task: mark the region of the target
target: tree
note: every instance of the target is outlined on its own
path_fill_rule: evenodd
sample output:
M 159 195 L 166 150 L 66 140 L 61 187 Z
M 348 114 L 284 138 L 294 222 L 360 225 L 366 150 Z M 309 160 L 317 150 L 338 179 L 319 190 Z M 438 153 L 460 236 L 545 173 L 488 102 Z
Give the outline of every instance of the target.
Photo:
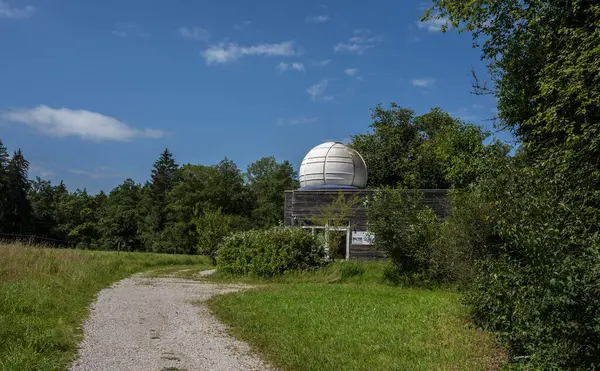
M 369 221 L 368 229 L 375 235 L 375 248 L 385 251 L 386 255 L 390 258 L 393 268 L 389 277 L 395 280 L 401 280 L 411 283 L 416 283 L 421 279 L 429 280 L 432 258 L 433 243 L 438 235 L 439 224 L 435 212 L 430 207 L 425 205 L 423 193 L 418 190 L 398 190 L 386 188 L 376 190 L 372 197 L 368 202 L 367 210 Z
M 197 212 L 193 220 L 197 230 L 198 238 L 198 252 L 206 255 L 210 257 L 213 264 L 216 265 L 216 260 L 218 248 L 223 241 L 234 229 L 234 218 L 230 215 L 224 215 L 220 208 L 215 210 L 206 209 L 201 212 Z
M 30 190 L 29 188 L 28 198 L 32 207 L 32 211 L 34 220 L 32 232 L 36 235 L 57 238 L 61 238 L 58 234 L 58 225 L 55 216 L 56 205 L 54 196 L 55 190 L 50 181 L 43 180 L 36 176 L 36 179 L 30 182 Z
M 374 121 L 371 125 L 372 133 L 353 136 L 351 146 L 362 154 L 369 170 L 368 185 L 372 187 L 388 186 L 405 188 L 438 189 L 466 186 L 478 176 L 479 165 L 486 156 L 498 153 L 508 153 L 508 148 L 497 142 L 489 146 L 484 145 L 484 141 L 488 138 L 489 134 L 476 125 L 459 121 L 437 107 L 422 115 L 417 117 L 411 109 L 403 108 L 392 102 L 390 109 L 385 109 L 380 105 L 373 109 L 372 117 Z
M 600 5 L 593 1 L 581 0 L 523 1 L 501 0 L 482 0 L 465 2 L 461 0 L 433 0 L 433 6 L 424 15 L 423 20 L 447 19 L 450 26 L 473 33 L 474 46 L 479 46 L 477 41 L 483 38 L 482 55 L 487 59 L 494 86 L 490 90 L 498 99 L 499 118 L 502 126 L 509 128 L 527 145 L 543 150 L 551 146 L 567 144 L 571 147 L 579 148 L 583 145 L 597 156 L 598 123 L 600 118 L 600 86 L 599 82 L 600 66 L 597 62 L 600 58 L 600 32 Z
M 70 231 L 70 212 L 68 205 L 71 196 L 68 191 L 63 181 L 61 181 L 54 189 L 53 201 L 54 209 L 54 214 L 53 218 L 57 225 L 56 239 L 66 240 Z
M 27 233 L 30 228 L 31 218 L 31 206 L 27 197 L 29 187 L 29 183 L 27 178 L 29 163 L 23 156 L 22 152 L 19 148 L 13 155 L 8 164 L 6 176 L 7 180 L 5 222 L 5 230 L 11 233 Z
M 284 191 L 294 189 L 297 175 L 293 167 L 287 160 L 282 163 L 278 163 L 275 158 L 272 156 L 262 158 L 249 165 L 246 174 L 249 189 L 255 204 L 252 214 L 252 218 L 258 227 L 264 228 L 277 225 L 283 218 L 285 196 Z
M 514 356 L 522 356 L 533 364 L 529 368 L 544 369 L 560 367 L 572 369 L 595 369 L 600 367 L 600 301 L 597 296 L 600 285 L 600 205 L 598 160 L 600 153 L 600 7 L 597 1 L 577 0 L 524 1 L 502 0 L 461 1 L 457 0 L 434 0 L 432 8 L 425 13 L 424 20 L 447 19 L 451 26 L 472 33 L 475 41 L 483 40 L 482 54 L 487 61 L 493 84 L 488 92 L 497 96 L 500 126 L 511 130 L 523 144 L 514 164 L 497 169 L 489 168 L 491 176 L 483 177 L 474 189 L 492 211 L 488 217 L 493 232 L 492 243 L 486 248 L 488 257 L 479 264 L 480 269 L 467 297 L 478 325 L 501 334 Z
M 172 246 L 176 246 L 179 251 L 187 253 L 195 253 L 198 242 L 198 237 L 193 219 L 196 210 L 212 209 L 217 207 L 212 197 L 214 189 L 212 184 L 214 183 L 218 172 L 215 166 L 208 166 L 187 164 L 180 167 L 180 180 L 167 195 L 167 202 L 168 222 L 166 228 L 166 232 L 164 236 Z
M 98 212 L 99 206 L 96 202 L 95 197 L 88 194 L 86 189 L 82 190 L 78 189 L 72 193 L 68 199 L 67 209 L 70 214 L 68 218 L 70 221 L 69 225 L 65 230 L 69 238 L 79 243 L 82 248 L 93 248 L 93 246 L 100 238 L 100 234 L 98 224 Z
M 8 178 L 7 171 L 8 173 L 9 155 L 7 149 L 0 138 L 0 231 L 4 231 L 5 227 L 1 227 L 7 225 L 7 221 L 8 207 L 7 203 L 8 201 Z
M 211 195 L 215 206 L 222 209 L 223 213 L 228 214 L 249 215 L 251 202 L 249 194 L 244 182 L 244 178 L 240 170 L 235 163 L 227 158 L 223 158 L 216 166 L 216 177 L 212 179 L 213 183 L 211 185 L 213 192 Z
M 114 250 L 118 248 L 128 251 L 141 251 L 143 248 L 140 237 L 140 226 L 141 222 L 138 210 L 141 193 L 141 186 L 130 179 L 126 179 L 123 183 L 111 191 L 102 209 L 99 224 L 99 228 L 102 234 L 101 244 L 105 249 Z
M 155 251 L 168 251 L 170 246 L 165 246 L 161 238 L 161 235 L 167 223 L 167 195 L 175 186 L 179 180 L 179 172 L 178 167 L 171 152 L 166 148 L 158 159 L 155 162 L 151 174 L 150 182 L 146 184 L 143 190 L 143 207 L 144 221 L 142 237 L 147 247 Z
M 342 255 L 342 249 L 345 249 L 346 234 L 346 230 L 337 230 L 338 227 L 354 228 L 351 224 L 351 218 L 360 206 L 363 201 L 357 194 L 350 194 L 340 191 L 337 196 L 331 203 L 323 205 L 319 209 L 318 215 L 308 219 L 314 224 L 320 226 L 326 226 L 323 232 L 323 242 L 327 249 L 327 253 L 330 259 L 335 259 Z

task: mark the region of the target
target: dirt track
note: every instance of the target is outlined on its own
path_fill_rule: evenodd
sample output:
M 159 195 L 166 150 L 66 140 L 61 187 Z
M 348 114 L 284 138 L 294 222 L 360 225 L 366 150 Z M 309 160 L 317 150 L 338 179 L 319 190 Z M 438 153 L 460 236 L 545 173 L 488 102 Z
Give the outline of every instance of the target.
M 84 339 L 80 345 L 79 356 L 70 370 L 144 370 L 264 370 L 268 367 L 255 355 L 250 352 L 248 345 L 229 336 L 224 327 L 210 314 L 205 301 L 214 295 L 241 290 L 242 286 L 215 284 L 175 278 L 147 278 L 140 276 L 134 276 L 121 281 L 100 293 L 84 326 Z

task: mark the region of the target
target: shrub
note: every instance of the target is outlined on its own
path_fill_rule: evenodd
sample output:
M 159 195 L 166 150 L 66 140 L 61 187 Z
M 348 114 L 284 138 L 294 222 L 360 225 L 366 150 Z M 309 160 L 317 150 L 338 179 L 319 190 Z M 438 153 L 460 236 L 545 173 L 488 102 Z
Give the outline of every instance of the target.
M 219 244 L 223 241 L 225 237 L 233 231 L 234 217 L 230 215 L 224 215 L 220 208 L 219 209 L 213 210 L 206 209 L 196 215 L 194 221 L 198 237 L 198 252 L 209 256 L 214 264 L 216 264 L 216 255 Z
M 437 238 L 439 231 L 439 223 L 436 215 L 430 207 L 425 206 L 422 193 L 418 191 L 385 189 L 376 191 L 368 204 L 369 231 L 375 235 L 375 248 L 385 251 L 399 275 L 415 282 L 424 277 L 430 275 L 430 267 L 433 243 Z
M 356 194 L 349 196 L 340 190 L 336 198 L 330 203 L 321 207 L 319 211 L 319 216 L 310 218 L 311 222 L 319 226 L 340 227 L 349 227 L 352 216 L 363 200 Z M 341 252 L 345 249 L 346 232 L 332 229 L 326 229 L 321 237 L 323 245 L 327 247 L 328 256 L 332 261 L 346 254 Z
M 493 226 L 491 219 L 494 212 L 493 205 L 485 201 L 480 193 L 476 190 L 461 190 L 455 189 L 448 194 L 452 212 L 440 226 L 439 238 L 433 243 L 431 267 L 437 280 L 447 283 L 457 283 L 464 288 L 472 282 L 477 272 L 476 262 L 486 257 L 490 246 L 496 239 L 493 234 Z
M 227 238 L 219 248 L 217 257 L 218 269 L 227 274 L 238 275 L 249 275 L 267 277 L 277 276 L 292 270 L 303 270 L 324 264 L 325 252 L 315 237 L 303 230 L 294 228 L 275 227 L 267 230 L 255 230 L 236 233 Z
M 522 164 L 514 168 L 505 168 L 480 183 L 477 187 L 495 209 L 490 218 L 496 240 L 487 247 L 486 259 L 480 262 L 477 276 L 465 300 L 471 305 L 474 317 L 479 326 L 497 333 L 506 341 L 513 358 L 532 361 L 525 367 L 548 369 L 556 366 L 575 369 L 600 369 L 600 238 L 598 196 L 593 187 L 585 184 L 587 174 L 592 174 L 594 169 L 577 169 L 582 166 L 574 163 L 572 168 L 567 168 L 569 162 L 560 160 L 562 170 L 544 163 L 534 165 Z

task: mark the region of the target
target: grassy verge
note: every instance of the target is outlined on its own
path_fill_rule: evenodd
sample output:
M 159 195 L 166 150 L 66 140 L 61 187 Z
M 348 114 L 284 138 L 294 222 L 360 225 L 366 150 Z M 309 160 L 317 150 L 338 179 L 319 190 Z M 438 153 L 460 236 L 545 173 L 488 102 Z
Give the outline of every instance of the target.
M 450 290 L 442 289 L 431 290 L 396 287 L 380 283 L 384 264 L 370 263 L 360 268 L 341 262 L 322 270 L 284 277 L 257 290 L 218 296 L 209 301 L 209 308 L 229 326 L 234 335 L 250 343 L 274 365 L 284 370 L 325 370 L 334 369 L 369 370 L 495 370 L 506 358 L 504 351 L 496 345 L 490 336 L 470 328 L 464 318 L 465 310 L 460 303 L 458 294 Z M 344 284 L 326 284 L 340 281 Z
M 310 271 L 290 271 L 283 275 L 270 278 L 265 278 L 249 276 L 239 276 L 223 275 L 217 268 L 217 273 L 208 279 L 215 282 L 232 283 L 271 284 L 275 283 L 279 284 L 300 283 L 337 283 L 370 284 L 377 283 L 382 284 L 386 283 L 383 277 L 385 270 L 389 263 L 378 261 L 369 262 L 365 261 L 348 262 L 343 260 L 338 260 L 326 266 Z
M 87 314 L 88 308 L 98 292 L 112 283 L 133 273 L 154 268 L 184 265 L 196 265 L 198 269 L 209 268 L 207 258 L 197 256 L 135 253 L 95 252 L 91 251 L 59 250 L 0 244 L 0 370 L 58 370 L 67 368 L 76 351 L 80 333 L 79 327 Z

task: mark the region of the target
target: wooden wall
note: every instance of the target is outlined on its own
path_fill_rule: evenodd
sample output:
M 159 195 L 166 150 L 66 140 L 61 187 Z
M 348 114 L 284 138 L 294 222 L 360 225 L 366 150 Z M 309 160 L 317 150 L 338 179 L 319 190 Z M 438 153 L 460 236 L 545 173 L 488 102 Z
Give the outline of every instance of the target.
M 350 221 L 352 228 L 358 231 L 366 231 L 368 223 L 364 201 L 375 192 L 372 190 L 345 189 L 312 189 L 308 190 L 291 190 L 285 192 L 284 225 L 289 226 L 314 225 L 313 219 L 322 217 L 322 208 L 330 204 L 342 194 L 345 200 L 349 200 L 353 197 L 358 197 L 361 201 L 354 209 Z M 445 218 L 449 213 L 449 206 L 447 200 L 447 190 L 420 190 L 424 195 L 424 203 L 432 208 L 441 219 Z M 351 245 L 350 258 L 375 259 L 384 257 L 383 253 L 365 245 Z M 398 192 L 413 192 L 410 190 L 398 190 Z

